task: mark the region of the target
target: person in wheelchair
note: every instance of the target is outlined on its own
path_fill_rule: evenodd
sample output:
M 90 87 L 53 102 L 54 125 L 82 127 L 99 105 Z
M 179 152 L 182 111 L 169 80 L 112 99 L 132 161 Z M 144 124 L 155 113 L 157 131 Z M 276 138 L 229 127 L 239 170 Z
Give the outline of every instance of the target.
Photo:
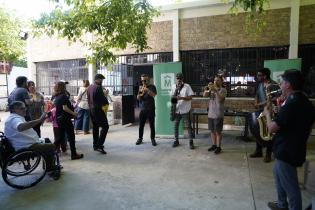
M 46 161 L 47 165 L 47 171 L 55 171 L 55 145 L 50 143 L 39 143 L 39 137 L 33 128 L 34 127 L 44 122 L 48 114 L 43 113 L 40 118 L 30 121 L 26 121 L 24 117 L 25 117 L 26 113 L 26 108 L 25 104 L 21 101 L 13 101 L 9 106 L 10 114 L 6 121 L 5 120 L 5 125 L 4 132 L 8 140 L 16 151 L 21 150 L 19 149 L 29 148 L 39 152 L 43 155 Z

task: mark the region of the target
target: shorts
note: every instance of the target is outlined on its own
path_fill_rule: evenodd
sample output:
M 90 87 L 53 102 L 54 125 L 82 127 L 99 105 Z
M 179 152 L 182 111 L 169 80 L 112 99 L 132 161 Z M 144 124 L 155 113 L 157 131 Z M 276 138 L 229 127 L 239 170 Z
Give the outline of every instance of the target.
M 208 118 L 208 129 L 213 132 L 213 131 L 222 132 L 223 128 L 223 118 Z

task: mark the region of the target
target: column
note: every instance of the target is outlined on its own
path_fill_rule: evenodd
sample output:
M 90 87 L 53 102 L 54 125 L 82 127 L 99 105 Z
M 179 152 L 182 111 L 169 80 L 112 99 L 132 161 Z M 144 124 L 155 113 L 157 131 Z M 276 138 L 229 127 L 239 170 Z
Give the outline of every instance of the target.
M 172 20 L 173 24 L 173 28 L 172 32 L 173 36 L 173 61 L 175 62 L 179 61 L 179 10 L 177 9 L 173 11 L 173 15 Z
M 298 42 L 299 22 L 299 14 L 300 4 L 300 0 L 291 0 L 291 7 L 290 26 L 290 40 L 289 55 L 289 59 L 299 58 L 298 57 Z

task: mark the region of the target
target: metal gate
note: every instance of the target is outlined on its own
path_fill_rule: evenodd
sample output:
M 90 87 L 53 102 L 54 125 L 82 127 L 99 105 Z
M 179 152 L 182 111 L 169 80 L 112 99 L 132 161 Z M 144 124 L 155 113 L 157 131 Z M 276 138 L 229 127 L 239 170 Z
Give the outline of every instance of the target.
M 80 86 L 82 86 L 82 80 L 88 80 L 88 67 L 85 59 L 76 59 L 72 60 L 67 60 L 53 61 L 36 63 L 36 73 L 37 79 L 36 83 L 38 91 L 42 92 L 46 95 L 53 95 L 53 88 L 56 82 L 63 80 L 68 81 L 67 89 L 71 95 L 77 95 Z

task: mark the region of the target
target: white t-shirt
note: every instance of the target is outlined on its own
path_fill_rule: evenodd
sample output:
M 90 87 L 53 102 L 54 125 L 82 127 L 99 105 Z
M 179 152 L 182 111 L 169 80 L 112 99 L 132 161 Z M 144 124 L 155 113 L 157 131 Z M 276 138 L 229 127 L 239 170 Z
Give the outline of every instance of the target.
M 14 148 L 17 150 L 30 147 L 32 144 L 36 143 L 39 138 L 39 137 L 35 131 L 35 130 L 31 128 L 23 131 L 18 131 L 18 126 L 22 123 L 26 122 L 24 117 L 14 113 L 11 113 L 5 122 L 5 126 L 4 131 L 5 135 Z
M 181 114 L 185 114 L 189 112 L 191 108 L 191 100 L 178 100 L 176 107 L 176 113 Z M 184 83 L 184 85 L 181 90 L 178 96 L 185 97 L 194 95 L 194 93 L 191 88 L 189 84 Z M 171 96 L 173 96 L 175 92 L 176 88 L 176 84 L 172 85 Z

